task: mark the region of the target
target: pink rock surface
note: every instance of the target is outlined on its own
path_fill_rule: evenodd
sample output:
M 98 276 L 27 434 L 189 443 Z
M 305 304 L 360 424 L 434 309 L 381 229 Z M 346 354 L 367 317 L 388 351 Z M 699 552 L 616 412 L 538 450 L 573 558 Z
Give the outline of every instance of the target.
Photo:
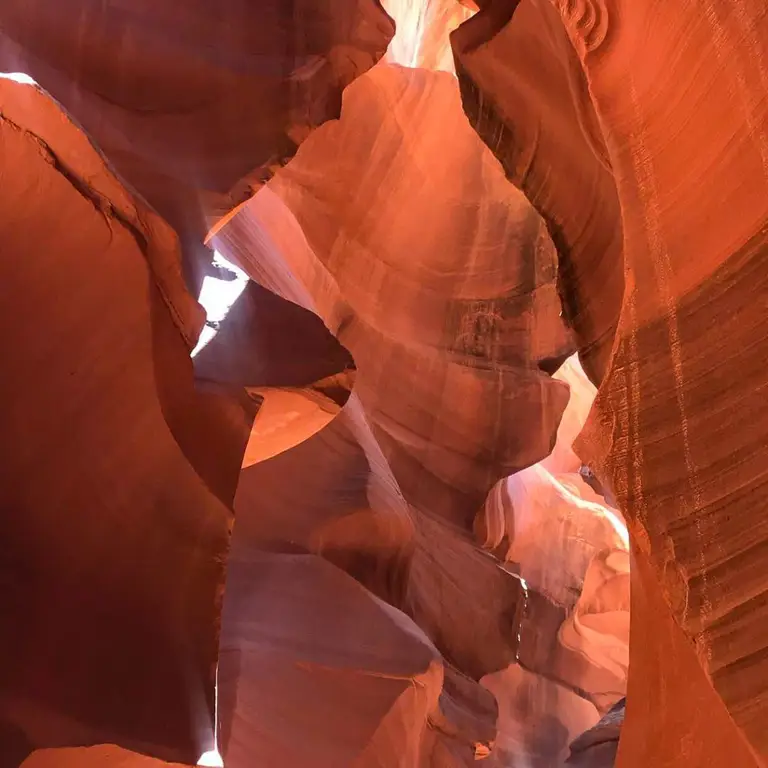
M 602 133 L 582 65 L 568 39 L 555 4 L 546 0 L 485 0 L 483 10 L 451 35 L 464 106 L 471 123 L 501 162 L 508 179 L 523 191 L 545 221 L 560 258 L 558 282 L 566 319 L 575 332 L 584 369 L 596 384 L 603 378 L 617 324 L 623 287 L 621 215 L 616 187 Z
M 219 711 L 222 722 L 220 749 L 227 766 L 252 766 L 255 755 L 263 768 L 279 768 L 287 765 L 335 768 L 357 765 L 417 766 L 429 714 L 437 708 L 443 673 L 439 655 L 421 631 L 400 612 L 371 595 L 360 584 L 324 559 L 311 555 L 269 554 L 252 555 L 236 548 L 230 566 L 219 666 Z
M 570 742 L 599 721 L 599 714 L 594 705 L 565 686 L 524 669 L 518 665 L 512 665 L 506 669 L 483 678 L 483 685 L 493 692 L 499 704 L 498 732 L 494 752 L 486 765 L 498 767 L 521 765 L 538 768 L 561 765 L 568 755 Z
M 80 0 L 64 5 L 55 0 L 7 0 L 0 12 L 0 65 L 5 71 L 26 72 L 49 91 L 81 124 L 123 176 L 180 232 L 190 270 L 201 269 L 205 251 L 199 249 L 212 215 L 218 215 L 247 194 L 248 186 L 232 189 L 244 176 L 256 181 L 267 178 L 295 152 L 297 146 L 311 130 L 339 113 L 341 89 L 384 54 L 395 28 L 376 0 L 304 0 L 294 3 L 264 0 L 256 5 L 238 0 L 226 0 L 214 8 L 204 0 L 158 5 L 147 0 L 105 4 L 97 0 Z

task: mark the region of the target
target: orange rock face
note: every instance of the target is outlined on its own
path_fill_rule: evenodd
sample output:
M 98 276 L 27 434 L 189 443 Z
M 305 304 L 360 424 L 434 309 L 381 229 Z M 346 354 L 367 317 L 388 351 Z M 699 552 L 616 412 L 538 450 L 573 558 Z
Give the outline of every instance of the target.
M 16 754 L 27 748 L 119 740 L 130 748 L 151 750 L 159 756 L 190 760 L 210 729 L 220 590 L 231 522 L 229 509 L 237 478 L 231 463 L 240 459 L 252 417 L 237 400 L 195 392 L 189 350 L 201 319 L 199 308 L 184 290 L 174 233 L 146 204 L 126 191 L 82 133 L 35 87 L 1 80 L 0 105 L 4 171 L 2 199 L 5 252 L 1 326 L 8 373 L 3 379 L 2 449 L 4 518 L 0 572 L 9 595 L 3 604 L 1 715 L 10 743 L 1 751 Z
M 238 389 L 195 389 L 190 356 L 205 316 L 184 285 L 178 239 L 191 272 L 198 268 L 208 216 L 216 212 L 210 193 L 225 193 L 242 175 L 289 155 L 302 136 L 296 126 L 318 124 L 335 112 L 343 84 L 383 53 L 393 28 L 376 3 L 347 4 L 357 13 L 350 28 L 342 6 L 309 16 L 297 50 L 280 45 L 296 31 L 277 3 L 270 17 L 262 3 L 260 23 L 250 22 L 239 4 L 240 24 L 211 22 L 202 4 L 168 12 L 84 2 L 75 8 L 42 2 L 35 5 L 6 3 L 0 13 L 0 60 L 4 68 L 31 74 L 56 97 L 58 105 L 34 87 L 3 80 L 0 102 L 4 173 L 2 204 L 6 253 L 2 328 L 8 375 L 3 378 L 3 525 L 0 572 L 10 595 L 2 610 L 0 709 L 0 764 L 15 766 L 35 747 L 112 742 L 159 757 L 192 763 L 211 746 L 218 633 L 233 497 L 256 404 Z M 281 385 L 312 370 L 309 382 L 340 368 L 308 364 L 298 373 L 277 362 L 264 383 Z M 262 121 L 251 118 L 271 97 L 276 105 Z M 304 320 L 272 303 L 295 330 Z M 249 107 L 241 94 L 252 94 L 259 107 Z M 324 350 L 325 336 L 306 348 Z M 78 124 L 69 121 L 59 105 L 71 110 Z M 300 83 L 286 99 L 286 82 Z
M 765 461 L 763 257 L 768 220 L 768 16 L 759 1 L 651 4 L 637 0 L 282 0 L 169 3 L 8 0 L 0 7 L 0 69 L 29 74 L 41 87 L 0 79 L 3 346 L 0 565 L 0 768 L 192 765 L 216 743 L 226 768 L 460 768 L 481 762 L 487 767 L 756 768 L 768 761 L 761 503 Z
M 762 537 L 759 508 L 752 500 L 760 496 L 764 474 L 757 447 L 763 436 L 762 377 L 753 373 L 765 338 L 757 323 L 766 224 L 765 185 L 765 15 L 757 3 L 711 4 L 701 9 L 671 2 L 657 15 L 647 5 L 618 2 L 554 3 L 577 60 L 604 140 L 604 155 L 615 179 L 622 224 L 625 286 L 614 343 L 587 430 L 577 449 L 611 486 L 628 520 L 637 567 L 633 579 L 633 634 L 626 735 L 618 759 L 618 765 L 761 764 L 766 754 L 765 703 L 759 692 L 766 639 L 759 607 L 765 579 L 759 557 Z M 502 2 L 488 5 L 508 16 L 471 50 L 455 47 L 470 73 L 499 60 L 483 47 L 499 48 L 504 37 L 522 33 L 533 4 Z M 511 139 L 496 149 L 500 157 L 523 150 L 528 114 L 505 112 Z M 587 154 L 563 149 L 548 158 L 553 173 L 562 161 L 580 162 Z M 607 283 L 589 289 L 598 300 L 615 301 Z M 711 722 L 698 717 L 704 698 L 711 702 Z M 476 74 L 476 87 L 499 83 Z M 472 99 L 466 100 L 467 112 L 477 112 Z M 689 681 L 683 690 L 681 669 Z M 561 209 L 565 216 L 576 202 Z

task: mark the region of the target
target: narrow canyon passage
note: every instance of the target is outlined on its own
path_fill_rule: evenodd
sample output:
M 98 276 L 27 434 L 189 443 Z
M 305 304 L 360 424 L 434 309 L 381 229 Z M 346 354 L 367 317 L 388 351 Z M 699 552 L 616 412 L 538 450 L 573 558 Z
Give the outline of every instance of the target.
M 214 233 L 216 251 L 262 285 L 318 314 L 355 360 L 354 378 L 345 377 L 349 400 L 337 405 L 312 386 L 289 414 L 270 405 L 286 395 L 261 388 L 265 409 L 257 415 L 251 445 L 290 449 L 262 467 L 248 459 L 236 501 L 236 525 L 228 579 L 229 599 L 253 591 L 250 559 L 257 548 L 293 545 L 322 553 L 411 616 L 437 645 L 446 677 L 435 716 L 424 701 L 389 736 L 408 761 L 486 759 L 495 765 L 555 765 L 567 758 L 570 741 L 594 725 L 625 693 L 628 652 L 629 587 L 626 530 L 620 517 L 580 478 L 580 462 L 570 449 L 596 393 L 574 358 L 555 378 L 570 383 L 572 395 L 553 454 L 543 462 L 503 480 L 503 471 L 470 454 L 460 475 L 447 476 L 446 453 L 459 447 L 433 425 L 444 421 L 479 445 L 506 440 L 504 424 L 478 422 L 510 400 L 505 390 L 521 395 L 525 375 L 542 387 L 545 375 L 526 373 L 530 361 L 564 359 L 569 346 L 555 289 L 556 264 L 540 220 L 523 196 L 506 183 L 496 161 L 464 122 L 447 36 L 471 12 L 447 3 L 439 5 L 389 7 L 399 29 L 385 59 L 346 90 L 340 121 L 321 127 L 307 140 L 289 165 Z M 244 766 L 257 748 L 266 763 L 333 765 L 349 761 L 337 751 L 354 745 L 349 735 L 335 734 L 334 743 L 311 743 L 312 758 L 285 742 L 274 719 L 275 701 L 296 692 L 254 692 L 264 679 L 267 626 L 246 630 L 240 617 L 267 605 L 263 596 L 250 609 L 229 610 L 234 630 L 222 642 L 220 695 L 249 697 L 250 711 L 220 709 L 224 756 Z M 456 721 L 437 728 L 437 746 L 428 746 L 412 732 L 421 719 L 450 718 L 445 711 L 458 706 L 479 726 L 456 733 Z M 354 562 L 380 559 L 383 567 L 402 569 L 403 550 L 413 548 L 404 595 L 397 575 L 397 593 Z M 467 396 L 470 377 L 478 377 L 480 409 L 459 426 L 451 388 Z M 383 498 L 360 496 L 345 513 L 336 498 L 349 496 L 358 471 L 364 484 L 381 483 Z M 533 246 L 538 259 L 529 277 L 520 271 L 520 250 Z M 285 493 L 280 477 L 302 476 L 307 486 Z M 415 406 L 430 417 L 422 428 L 404 415 Z M 394 384 L 381 388 L 385 376 L 408 381 L 409 394 Z M 418 366 L 420 395 L 405 371 Z M 511 425 L 523 415 L 514 411 L 495 417 Z M 458 338 L 445 338 L 447 321 L 457 324 Z M 510 469 L 531 462 L 522 456 L 508 459 Z M 284 509 L 303 510 L 297 521 L 286 520 Z M 362 677 L 357 682 L 358 696 L 373 684 Z M 448 351 L 457 362 L 445 367 L 438 362 Z M 483 630 L 467 634 L 466 626 L 483 621 Z M 330 696 L 336 688 L 330 684 L 313 695 Z M 235 679 L 227 658 L 238 653 Z M 534 649 L 543 642 L 552 644 L 546 656 Z M 586 574 L 593 594 L 581 594 Z M 350 450 L 361 451 L 353 470 Z M 291 686 L 317 685 L 309 677 Z M 312 599 L 308 587 L 297 605 Z M 309 407 L 317 416 L 298 418 Z M 515 605 L 513 621 L 503 614 Z M 341 644 L 339 658 L 351 653 Z M 450 584 L 460 573 L 463 585 Z
M 6 359 L 0 576 L 6 589 L 0 631 L 0 768 L 136 768 L 197 764 L 244 768 L 523 768 L 758 767 L 766 752 L 760 503 L 764 472 L 763 246 L 768 225 L 765 60 L 768 18 L 757 2 L 717 3 L 700 15 L 689 4 L 536 0 L 224 0 L 217 9 L 206 2 L 7 0 L 0 6 L 0 69 L 17 74 L 0 79 L 1 200 L 5 255 L 1 329 Z

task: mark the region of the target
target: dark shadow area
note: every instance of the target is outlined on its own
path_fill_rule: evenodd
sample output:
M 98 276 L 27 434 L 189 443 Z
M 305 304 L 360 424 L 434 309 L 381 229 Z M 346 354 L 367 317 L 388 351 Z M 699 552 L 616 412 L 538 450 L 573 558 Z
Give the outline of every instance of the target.
M 229 310 L 225 319 L 221 321 L 217 334 L 199 353 L 194 360 L 195 372 L 198 379 L 256 387 L 304 387 L 355 366 L 351 355 L 330 333 L 318 316 L 251 281 Z

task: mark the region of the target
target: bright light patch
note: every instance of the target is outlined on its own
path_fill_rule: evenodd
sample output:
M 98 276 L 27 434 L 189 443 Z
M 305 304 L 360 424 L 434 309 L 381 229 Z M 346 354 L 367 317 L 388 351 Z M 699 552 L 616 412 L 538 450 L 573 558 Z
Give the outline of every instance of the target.
M 453 0 L 383 0 L 383 7 L 396 23 L 396 34 L 389 47 L 387 55 L 388 60 L 405 67 L 418 67 L 455 73 L 452 50 L 450 46 L 449 35 L 459 24 L 471 17 L 474 12 Z
M 217 729 L 214 725 L 214 748 L 202 754 L 199 759 L 197 765 L 200 766 L 205 766 L 209 768 L 223 768 L 223 760 L 218 750 L 218 734 Z M 213 723 L 218 724 L 218 666 L 216 672 L 214 688 L 214 710 L 215 714 Z
M 228 262 L 220 253 L 214 252 L 214 265 L 232 273 L 234 279 L 224 280 L 209 276 L 204 278 L 200 294 L 198 300 L 205 310 L 207 315 L 207 320 L 196 345 L 191 354 L 193 358 L 215 337 L 218 331 L 218 326 L 225 318 L 235 302 L 244 290 L 248 281 L 247 275 L 237 267 Z
M 16 73 L 0 73 L 0 78 L 12 80 L 19 83 L 31 85 L 36 85 L 37 83 L 28 75 L 24 73 L 14 72 Z
M 203 754 L 198 761 L 197 766 L 206 766 L 212 768 L 223 768 L 223 761 L 221 756 L 218 751 L 214 749 Z
M 629 549 L 629 535 L 626 525 L 617 512 L 605 505 L 583 499 L 570 488 L 538 463 L 529 469 L 533 471 L 538 472 L 541 478 L 555 488 L 562 498 L 575 507 L 605 518 L 610 524 L 626 549 Z

